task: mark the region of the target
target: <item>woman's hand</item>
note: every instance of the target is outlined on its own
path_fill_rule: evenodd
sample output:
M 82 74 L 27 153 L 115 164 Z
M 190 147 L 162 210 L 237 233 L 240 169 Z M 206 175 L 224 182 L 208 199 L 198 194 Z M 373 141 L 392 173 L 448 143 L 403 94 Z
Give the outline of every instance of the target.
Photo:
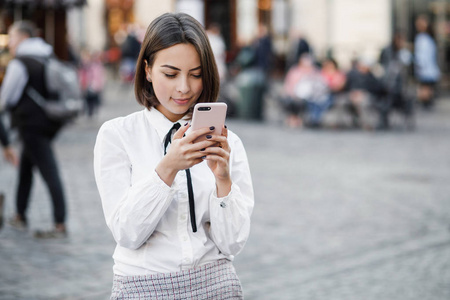
M 207 160 L 208 166 L 211 170 L 216 178 L 217 196 L 222 197 L 228 195 L 231 190 L 231 185 L 232 183 L 230 173 L 229 162 L 231 149 L 228 143 L 228 131 L 226 127 L 223 127 L 221 135 L 211 135 L 207 136 L 207 140 L 214 142 L 213 146 L 201 150 L 202 153 L 204 153 L 203 159 Z
M 202 157 L 206 155 L 201 150 L 206 149 L 217 143 L 209 138 L 203 141 L 194 143 L 194 140 L 203 135 L 207 135 L 213 131 L 209 128 L 205 128 L 193 131 L 189 135 L 184 136 L 189 127 L 187 123 L 179 129 L 174 135 L 172 139 L 170 148 L 159 164 L 157 166 L 155 170 L 162 180 L 169 186 L 171 186 L 178 171 L 187 169 L 203 161 Z

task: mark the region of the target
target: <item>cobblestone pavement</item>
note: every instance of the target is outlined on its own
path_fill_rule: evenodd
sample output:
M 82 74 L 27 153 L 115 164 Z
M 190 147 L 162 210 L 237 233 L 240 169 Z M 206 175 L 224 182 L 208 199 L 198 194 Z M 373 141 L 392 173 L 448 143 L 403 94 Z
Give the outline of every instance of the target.
M 235 266 L 242 282 L 246 299 L 337 299 L 450 300 L 450 99 L 440 101 L 434 113 L 419 112 L 417 130 L 410 132 L 396 130 L 382 133 L 378 132 L 323 130 L 294 130 L 283 127 L 271 114 L 267 123 L 253 123 L 230 119 L 227 126 L 241 137 L 247 149 L 254 181 L 256 199 L 251 236 L 242 253 L 235 258 Z M 33 239 L 30 232 L 18 232 L 6 225 L 0 233 L 0 299 L 51 300 L 108 299 L 112 282 L 112 254 L 115 244 L 105 224 L 92 170 L 92 150 L 99 125 L 105 120 L 139 109 L 134 103 L 132 91 L 118 84 L 109 86 L 101 113 L 96 120 L 81 119 L 62 133 L 55 145 L 68 198 L 69 238 L 61 241 L 40 241 Z M 50 227 L 50 203 L 39 175 L 33 190 L 30 211 L 30 229 Z M 0 189 L 6 193 L 6 217 L 12 216 L 15 180 L 15 169 L 0 162 Z

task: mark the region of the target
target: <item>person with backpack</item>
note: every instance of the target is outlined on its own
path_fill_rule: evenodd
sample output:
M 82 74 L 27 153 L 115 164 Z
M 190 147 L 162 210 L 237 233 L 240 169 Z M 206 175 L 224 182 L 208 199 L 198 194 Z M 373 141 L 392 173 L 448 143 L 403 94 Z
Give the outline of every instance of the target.
M 43 109 L 27 92 L 32 88 L 44 98 L 49 96 L 46 85 L 44 73 L 45 67 L 45 60 L 54 55 L 52 46 L 46 43 L 40 38 L 35 36 L 35 25 L 28 21 L 20 21 L 12 24 L 8 31 L 9 37 L 8 46 L 13 59 L 9 62 L 1 88 L 0 97 L 0 107 L 5 108 L 11 113 L 11 125 L 17 129 L 22 145 L 20 157 L 19 175 L 16 197 L 16 214 L 9 224 L 16 228 L 25 230 L 28 224 L 26 215 L 33 181 L 33 169 L 37 168 L 42 176 L 49 190 L 53 207 L 54 228 L 49 231 L 35 231 L 35 238 L 59 238 L 66 237 L 66 202 L 57 162 L 52 147 L 52 143 L 65 122 L 49 118 Z

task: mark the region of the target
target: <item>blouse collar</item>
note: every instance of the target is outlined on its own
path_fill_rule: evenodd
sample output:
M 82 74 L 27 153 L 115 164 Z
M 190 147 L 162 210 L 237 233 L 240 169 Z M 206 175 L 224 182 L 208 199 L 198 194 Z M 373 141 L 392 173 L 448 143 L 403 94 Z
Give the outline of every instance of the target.
M 155 108 L 153 107 L 150 109 L 145 109 L 145 114 L 147 119 L 150 123 L 156 130 L 161 141 L 162 143 L 164 140 L 166 135 L 175 123 L 179 123 L 183 125 L 190 120 L 187 118 L 189 117 L 185 116 L 176 122 L 173 122 L 168 119 L 159 111 Z

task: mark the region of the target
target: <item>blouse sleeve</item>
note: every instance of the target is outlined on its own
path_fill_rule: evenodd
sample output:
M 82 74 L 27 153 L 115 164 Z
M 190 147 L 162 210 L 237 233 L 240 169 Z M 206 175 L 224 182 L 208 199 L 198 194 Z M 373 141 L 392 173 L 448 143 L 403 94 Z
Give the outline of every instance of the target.
M 94 149 L 94 172 L 103 207 L 106 222 L 112 233 L 114 238 L 119 245 L 126 248 L 137 249 L 145 243 L 154 231 L 157 225 L 169 206 L 176 191 L 175 183 L 171 188 L 163 182 L 154 170 L 150 170 L 147 176 L 132 184 L 131 182 L 132 166 L 124 145 L 114 123 L 107 122 L 100 128 Z
M 222 198 L 218 198 L 215 192 L 210 199 L 211 235 L 213 240 L 221 252 L 227 255 L 237 255 L 243 248 L 248 238 L 250 231 L 250 219 L 254 204 L 254 195 L 249 166 L 245 150 L 241 140 L 237 138 L 235 143 L 231 145 L 232 151 L 230 160 L 231 168 L 232 185 L 231 192 L 226 196 Z

